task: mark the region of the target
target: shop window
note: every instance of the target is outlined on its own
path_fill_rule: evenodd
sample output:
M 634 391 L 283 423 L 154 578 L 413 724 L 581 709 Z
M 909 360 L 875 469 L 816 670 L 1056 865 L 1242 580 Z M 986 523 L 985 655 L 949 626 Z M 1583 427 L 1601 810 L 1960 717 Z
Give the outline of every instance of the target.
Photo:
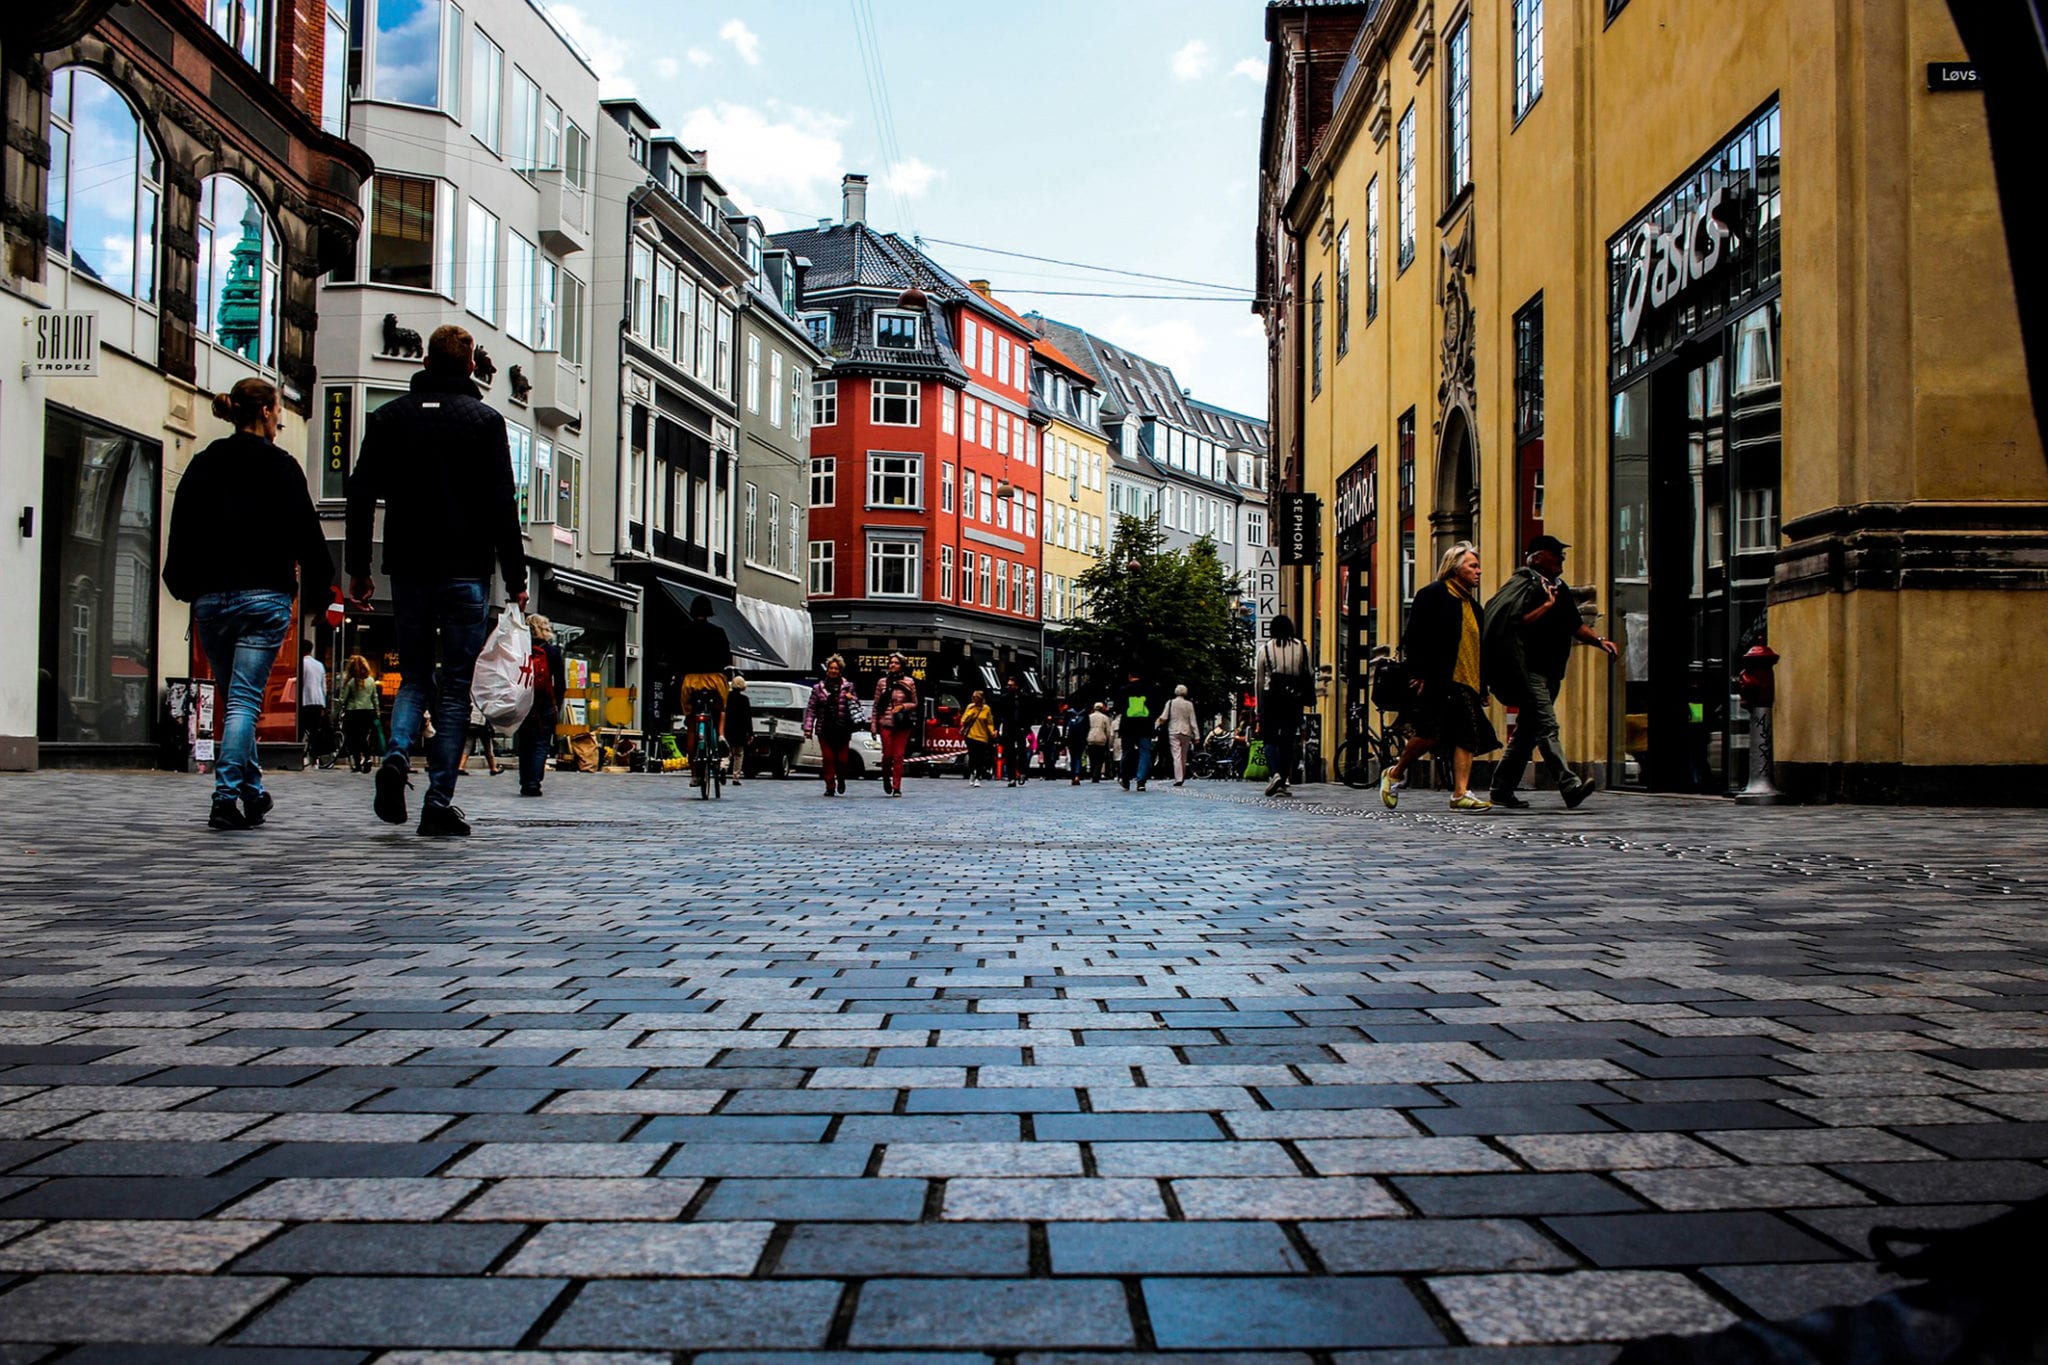
M 47 742 L 143 743 L 149 739 L 155 720 L 159 475 L 161 447 L 52 407 L 46 421 L 43 473 L 44 505 L 50 516 L 41 537 L 43 601 L 38 706 L 38 737 Z
M 198 331 L 217 345 L 266 370 L 275 370 L 281 256 L 278 235 L 260 201 L 243 183 L 228 176 L 216 175 L 202 181 L 196 223 L 198 246 L 195 277 Z
M 113 86 L 85 68 L 66 68 L 53 78 L 50 127 L 49 250 L 76 276 L 147 305 L 155 302 L 160 187 L 160 158 L 132 106 Z
M 1776 386 L 1780 382 L 1775 321 L 1775 307 L 1760 307 L 1744 316 L 1737 324 L 1734 341 L 1734 394 L 1741 396 Z
M 816 540 L 809 543 L 808 566 L 808 593 L 815 596 L 830 595 L 834 590 L 834 578 L 836 543 L 830 540 Z
M 868 547 L 868 567 L 867 592 L 870 597 L 914 597 L 918 595 L 920 583 L 920 543 L 914 539 L 877 538 L 870 540 Z
M 871 382 L 871 421 L 876 424 L 914 427 L 920 425 L 920 407 L 921 385 L 918 381 L 877 379 Z

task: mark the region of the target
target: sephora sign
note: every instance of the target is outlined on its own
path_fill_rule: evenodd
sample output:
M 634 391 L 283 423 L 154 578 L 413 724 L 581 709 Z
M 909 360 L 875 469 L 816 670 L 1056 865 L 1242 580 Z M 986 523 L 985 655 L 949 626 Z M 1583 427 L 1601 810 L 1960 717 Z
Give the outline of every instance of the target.
M 1673 306 L 1717 276 L 1745 246 L 1741 230 L 1747 197 L 1734 185 L 1723 181 L 1708 188 L 1679 216 L 1675 227 L 1667 228 L 1654 212 L 1635 230 L 1628 257 L 1621 308 L 1620 331 L 1622 346 L 1632 346 L 1645 320 Z

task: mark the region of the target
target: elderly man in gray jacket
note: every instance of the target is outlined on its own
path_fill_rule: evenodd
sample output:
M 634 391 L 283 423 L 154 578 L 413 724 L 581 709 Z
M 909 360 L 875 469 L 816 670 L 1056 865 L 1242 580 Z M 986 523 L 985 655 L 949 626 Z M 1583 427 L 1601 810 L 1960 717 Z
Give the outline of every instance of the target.
M 1562 577 L 1566 544 L 1547 533 L 1531 540 L 1524 564 L 1486 605 L 1482 626 L 1482 651 L 1487 688 L 1500 702 L 1520 708 L 1514 733 L 1494 773 L 1489 799 L 1496 808 L 1523 809 L 1529 804 L 1514 794 L 1533 754 L 1539 750 L 1553 768 L 1566 806 L 1574 809 L 1596 790 L 1594 781 L 1576 775 L 1562 756 L 1555 704 L 1575 642 L 1601 648 L 1610 659 L 1618 652 L 1613 642 L 1598 635 L 1580 617 L 1575 596 Z

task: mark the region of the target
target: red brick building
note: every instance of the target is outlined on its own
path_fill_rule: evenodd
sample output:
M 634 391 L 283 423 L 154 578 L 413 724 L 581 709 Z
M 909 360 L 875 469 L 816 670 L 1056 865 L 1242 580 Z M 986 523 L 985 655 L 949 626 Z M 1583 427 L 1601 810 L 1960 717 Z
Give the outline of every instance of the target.
M 808 558 L 809 588 L 818 657 L 842 652 L 860 684 L 870 685 L 888 650 L 902 649 L 925 678 L 929 716 L 963 703 L 974 688 L 992 688 L 1014 671 L 1029 691 L 1038 691 L 1041 458 L 1029 394 L 1032 333 L 1018 316 L 949 273 L 897 236 L 876 232 L 864 222 L 866 177 L 847 176 L 843 222 L 777 235 L 774 244 L 799 258 L 799 317 L 831 360 L 813 384 Z

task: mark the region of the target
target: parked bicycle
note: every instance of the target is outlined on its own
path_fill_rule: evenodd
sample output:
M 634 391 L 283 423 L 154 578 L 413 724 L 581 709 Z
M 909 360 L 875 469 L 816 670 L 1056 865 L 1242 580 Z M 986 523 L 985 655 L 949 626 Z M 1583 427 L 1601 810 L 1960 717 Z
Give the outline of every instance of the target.
M 1375 708 L 1362 699 L 1348 707 L 1347 737 L 1338 750 L 1335 759 L 1335 774 L 1348 787 L 1365 790 L 1376 786 L 1382 772 L 1397 760 L 1402 746 L 1384 712 L 1377 712 L 1379 726 L 1374 727 Z M 1369 680 L 1376 680 L 1378 673 L 1391 662 L 1383 657 L 1372 662 Z

